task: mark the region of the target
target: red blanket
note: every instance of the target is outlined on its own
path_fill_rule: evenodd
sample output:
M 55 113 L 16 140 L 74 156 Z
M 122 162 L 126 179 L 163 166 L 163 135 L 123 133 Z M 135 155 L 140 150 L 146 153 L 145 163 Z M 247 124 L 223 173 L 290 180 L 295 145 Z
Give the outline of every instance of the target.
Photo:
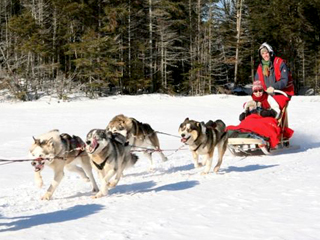
M 269 138 L 269 140 L 271 148 L 274 148 L 279 142 L 281 131 L 280 127 L 277 125 L 277 121 L 275 118 L 269 117 L 262 117 L 256 114 L 252 114 L 248 116 L 237 126 L 229 126 L 225 129 L 227 130 L 238 130 L 242 132 L 252 132 L 264 137 Z M 293 130 L 286 128 L 284 131 L 284 137 L 290 138 L 293 134 Z

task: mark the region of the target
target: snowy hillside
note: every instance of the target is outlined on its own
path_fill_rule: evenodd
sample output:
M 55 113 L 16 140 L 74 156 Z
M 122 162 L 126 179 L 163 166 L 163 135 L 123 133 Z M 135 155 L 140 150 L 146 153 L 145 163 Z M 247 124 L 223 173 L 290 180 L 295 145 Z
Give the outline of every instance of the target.
M 187 239 L 218 240 L 311 240 L 320 239 L 320 147 L 320 97 L 307 97 L 297 96 L 292 99 L 289 108 L 289 125 L 295 132 L 291 144 L 300 145 L 299 149 L 273 155 L 242 158 L 233 156 L 227 151 L 219 173 L 215 174 L 211 171 L 207 176 L 200 175 L 202 169 L 194 169 L 190 152 L 185 148 L 177 152 L 171 151 L 182 146 L 179 138 L 159 134 L 161 146 L 169 160 L 161 163 L 160 157 L 155 153 L 155 171 L 148 172 L 149 162 L 142 156 L 133 168 L 127 170 L 116 188 L 112 189 L 108 196 L 98 199 L 91 199 L 90 184 L 83 181 L 78 175 L 66 171 L 64 178 L 50 201 L 41 201 L 40 197 L 44 194 L 52 179 L 52 170 L 47 167 L 43 170 L 44 187 L 39 189 L 35 186 L 32 166 L 27 162 L 0 165 L 0 240 L 34 239 L 49 240 L 71 239 L 84 240 L 90 239 L 99 240 L 164 240 L 183 240 Z M 28 157 L 28 149 L 33 141 L 32 137 L 54 129 L 84 138 L 92 128 L 105 128 L 112 117 L 121 113 L 151 125 L 155 130 L 176 135 L 180 124 L 186 117 L 200 121 L 221 119 L 228 125 L 236 125 L 243 104 L 249 97 L 242 97 L 222 95 L 213 95 L 201 97 L 173 97 L 165 95 L 144 95 L 140 96 L 116 96 L 96 100 L 76 99 L 70 102 L 59 102 L 55 99 L 43 98 L 36 102 L 14 103 L 0 103 L 0 159 L 20 159 Z

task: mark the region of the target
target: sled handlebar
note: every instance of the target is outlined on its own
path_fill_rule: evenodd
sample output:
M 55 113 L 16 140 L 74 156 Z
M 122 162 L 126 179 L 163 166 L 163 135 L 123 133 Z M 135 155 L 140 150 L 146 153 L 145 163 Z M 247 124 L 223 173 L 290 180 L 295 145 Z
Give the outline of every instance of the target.
M 279 90 L 274 90 L 274 93 L 279 93 L 287 97 L 289 96 L 283 91 Z

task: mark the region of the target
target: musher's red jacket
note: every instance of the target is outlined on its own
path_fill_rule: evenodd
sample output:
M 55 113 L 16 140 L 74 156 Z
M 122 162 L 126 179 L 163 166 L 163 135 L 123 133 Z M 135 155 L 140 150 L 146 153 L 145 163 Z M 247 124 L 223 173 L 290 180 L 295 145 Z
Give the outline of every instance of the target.
M 265 90 L 269 87 L 271 86 L 275 89 L 281 90 L 288 94 L 288 95 L 293 96 L 294 94 L 294 89 L 293 80 L 291 74 L 288 69 L 283 59 L 279 58 L 280 57 L 275 57 L 273 63 L 273 64 L 270 68 L 270 72 L 269 76 L 264 76 L 262 70 L 262 64 L 260 63 L 258 67 L 257 72 L 255 76 L 255 80 L 260 80 Z

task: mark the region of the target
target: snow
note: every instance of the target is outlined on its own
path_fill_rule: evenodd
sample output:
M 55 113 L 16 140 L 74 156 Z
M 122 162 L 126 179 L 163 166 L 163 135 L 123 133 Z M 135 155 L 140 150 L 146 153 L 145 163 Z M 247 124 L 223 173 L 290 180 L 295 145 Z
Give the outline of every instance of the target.
M 35 186 L 32 166 L 27 162 L 0 165 L 0 239 L 8 240 L 33 239 L 53 240 L 66 239 L 122 240 L 126 239 L 171 240 L 187 239 L 218 240 L 311 240 L 320 239 L 320 165 L 319 161 L 320 149 L 320 115 L 317 111 L 320 107 L 320 96 L 294 96 L 289 105 L 289 124 L 295 131 L 291 144 L 300 146 L 300 148 L 266 156 L 234 157 L 227 150 L 219 174 L 214 174 L 212 170 L 208 175 L 201 175 L 202 168 L 194 169 L 190 152 L 184 148 L 176 152 L 172 151 L 182 146 L 179 138 L 159 134 L 161 146 L 169 160 L 163 163 L 158 154 L 154 154 L 155 168 L 153 172 L 148 171 L 149 161 L 138 153 L 140 159 L 135 166 L 127 170 L 117 186 L 109 192 L 108 196 L 92 200 L 91 186 L 74 173 L 66 171 L 64 178 L 50 201 L 40 200 L 52 180 L 52 170 L 46 166 L 43 172 L 44 186 L 40 189 Z M 104 128 L 114 116 L 121 113 L 151 125 L 157 131 L 177 135 L 178 127 L 186 117 L 200 121 L 221 119 L 228 125 L 237 125 L 243 102 L 247 101 L 248 96 L 213 95 L 198 97 L 177 97 L 156 94 L 136 96 L 116 96 L 92 100 L 81 98 L 76 98 L 69 102 L 60 102 L 54 98 L 45 97 L 35 102 L 0 102 L 0 159 L 22 159 L 28 157 L 28 150 L 33 140 L 31 136 L 36 136 L 53 129 L 80 136 L 84 139 L 88 131 L 94 128 Z M 214 165 L 218 158 L 214 155 Z M 98 178 L 94 171 L 97 182 Z

